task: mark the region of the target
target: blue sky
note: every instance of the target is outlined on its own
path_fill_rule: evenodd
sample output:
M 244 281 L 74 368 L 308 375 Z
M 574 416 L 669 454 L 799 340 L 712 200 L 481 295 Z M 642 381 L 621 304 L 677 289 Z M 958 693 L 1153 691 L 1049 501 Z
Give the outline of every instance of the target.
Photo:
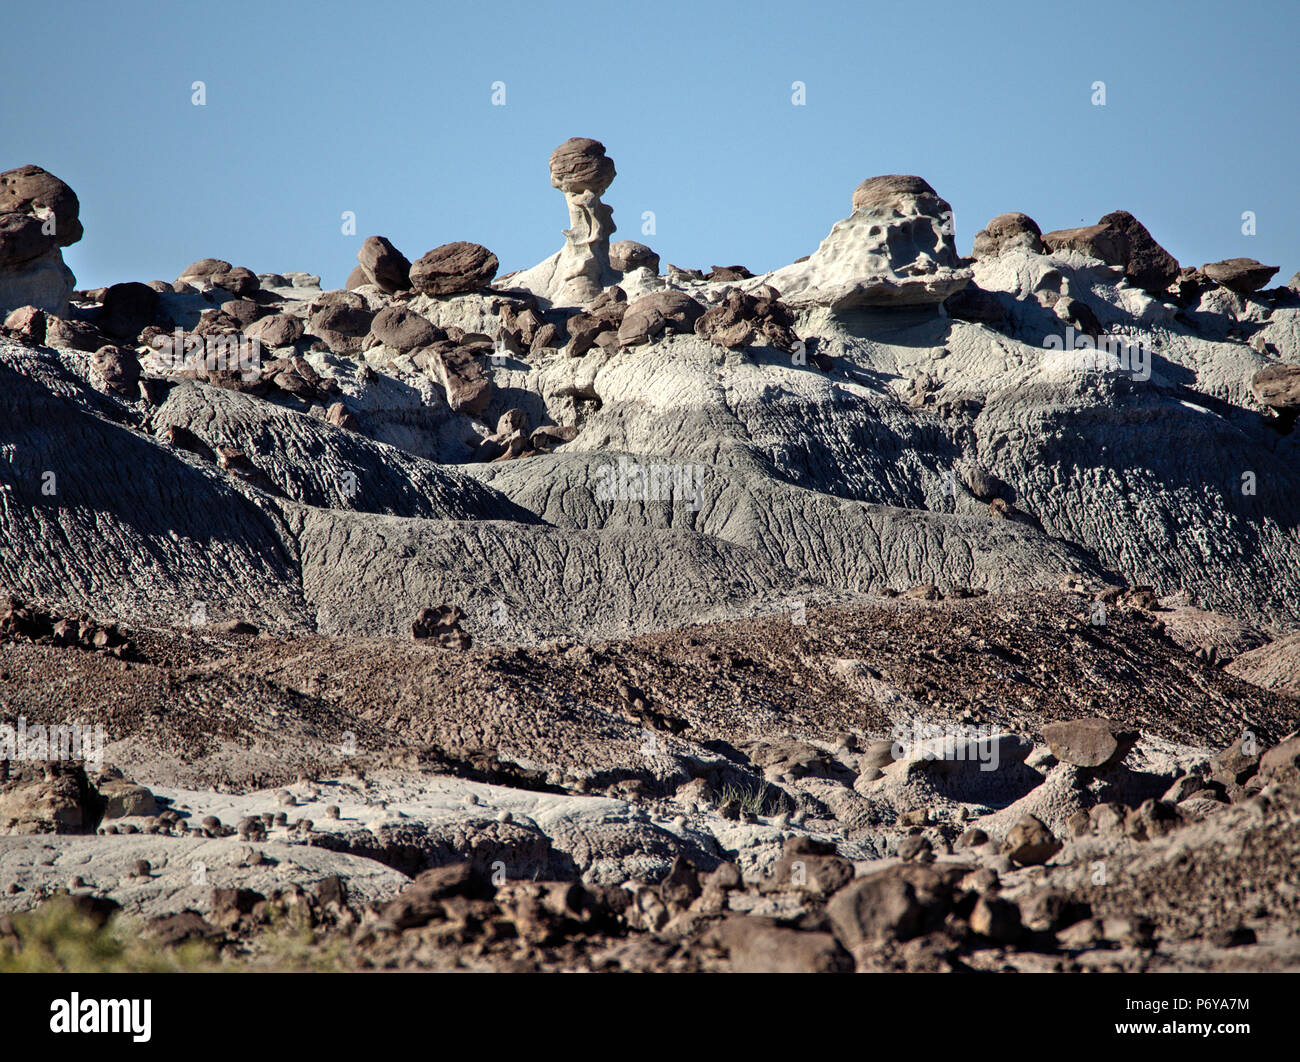
M 74 3 L 53 1 L 6 10 L 0 51 L 8 89 L 0 106 L 0 169 L 36 162 L 68 182 L 79 194 L 86 237 L 64 253 L 83 288 L 125 280 L 171 279 L 193 259 L 214 255 L 259 271 L 308 270 L 341 287 L 365 235 L 385 234 L 412 259 L 439 244 L 464 238 L 490 246 L 506 271 L 527 267 L 558 248 L 568 215 L 546 172 L 551 148 L 572 135 L 603 140 L 620 173 L 607 194 L 621 238 L 642 240 L 681 267 L 744 264 L 757 273 L 813 251 L 863 178 L 884 173 L 919 173 L 953 204 L 961 252 L 990 217 L 1010 209 L 1028 212 L 1046 230 L 1093 222 L 1111 209 L 1130 209 L 1184 265 L 1243 255 L 1281 266 L 1280 283 L 1300 268 L 1300 139 L 1298 135 L 1300 2 L 1015 3 L 727 2 L 441 4 L 437 3 Z M 191 84 L 206 82 L 207 106 L 192 106 Z M 1241 214 L 1255 211 L 1257 235 L 1243 236 Z M 357 235 L 343 235 L 341 214 L 356 212 Z M 656 235 L 641 235 L 641 214 L 655 212 Z M 791 104 L 794 81 L 806 84 L 806 106 Z M 1106 82 L 1106 106 L 1092 104 L 1095 81 Z M 491 104 L 496 81 L 506 83 L 506 106 Z

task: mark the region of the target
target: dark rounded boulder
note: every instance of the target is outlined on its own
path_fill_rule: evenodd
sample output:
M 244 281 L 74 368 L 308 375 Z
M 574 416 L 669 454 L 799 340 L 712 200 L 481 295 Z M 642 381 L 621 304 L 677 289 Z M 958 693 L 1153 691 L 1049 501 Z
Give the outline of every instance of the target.
M 567 140 L 553 151 L 549 161 L 552 185 L 566 193 L 592 192 L 599 195 L 607 189 L 616 175 L 616 170 L 612 159 L 607 156 L 605 146 L 595 139 L 574 137 Z
M 27 165 L 0 173 L 0 214 L 11 213 L 33 214 L 39 210 L 52 211 L 54 218 L 54 231 L 51 235 L 57 247 L 68 246 L 80 240 L 85 233 L 79 219 L 79 201 L 74 191 L 66 183 L 38 166 Z
M 133 341 L 145 327 L 153 323 L 159 304 L 159 293 L 148 285 L 136 282 L 126 282 L 112 285 L 105 291 L 99 322 L 101 329 L 114 338 Z
M 437 247 L 427 253 L 410 267 L 410 282 L 416 290 L 427 295 L 449 295 L 473 292 L 485 288 L 495 276 L 499 265 L 497 256 L 481 245 L 463 241 L 458 241 Z

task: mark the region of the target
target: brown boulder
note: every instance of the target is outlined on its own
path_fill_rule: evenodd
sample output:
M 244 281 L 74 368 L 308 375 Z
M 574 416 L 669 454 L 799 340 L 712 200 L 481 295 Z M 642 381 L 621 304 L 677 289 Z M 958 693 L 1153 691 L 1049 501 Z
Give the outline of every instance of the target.
M 485 247 L 474 243 L 459 241 L 440 246 L 428 252 L 410 267 L 409 276 L 411 286 L 425 295 L 448 295 L 473 292 L 487 287 L 495 276 L 499 265 L 497 257 Z
M 436 357 L 434 364 L 437 379 L 442 383 L 449 406 L 455 411 L 475 415 L 482 412 L 490 400 L 494 391 L 493 383 L 485 374 L 472 348 L 444 341 L 433 348 Z
M 40 217 L 18 213 L 0 214 L 0 268 L 18 267 L 50 252 L 55 246 L 54 237 L 44 232 L 45 224 Z
M 554 150 L 549 161 L 552 185 L 566 193 L 594 192 L 597 196 L 607 189 L 616 175 L 614 163 L 606 154 L 606 149 L 600 142 L 592 139 L 575 137 L 567 140 Z
M 213 258 L 205 258 L 192 263 L 179 274 L 178 281 L 197 280 L 205 280 L 216 274 L 224 274 L 233 268 L 230 262 Z
M 648 268 L 657 275 L 660 267 L 660 258 L 650 247 L 635 241 L 626 240 L 610 243 L 610 264 L 614 269 L 624 273 L 641 268 Z
M 43 766 L 33 765 L 0 791 L 0 834 L 76 833 L 94 827 L 99 812 L 99 801 L 82 768 L 63 761 L 53 761 Z
M 1300 410 L 1300 366 L 1289 364 L 1276 364 L 1267 366 L 1256 373 L 1252 380 L 1251 388 L 1255 396 L 1263 405 L 1276 410 Z
M 826 905 L 826 913 L 836 938 L 857 957 L 890 941 L 905 941 L 941 927 L 953 905 L 955 885 L 972 869 L 966 864 L 907 864 L 898 865 L 857 878 L 835 893 Z
M 780 349 L 791 350 L 799 340 L 792 329 L 793 318 L 773 288 L 766 286 L 752 294 L 734 288 L 728 291 L 723 303 L 709 309 L 695 321 L 695 332 L 716 345 L 735 350 L 756 343 L 767 343 Z
M 1300 767 L 1300 732 L 1289 736 L 1263 754 L 1259 763 L 1259 775 L 1264 776 L 1285 771 L 1293 772 Z
M 0 214 L 33 214 L 38 210 L 53 211 L 54 229 L 52 236 L 55 245 L 61 247 L 68 246 L 80 240 L 84 233 L 79 218 L 79 201 L 74 191 L 64 182 L 40 167 L 33 165 L 26 165 L 0 173 Z
M 1123 248 L 1117 234 L 1101 224 L 1048 232 L 1042 236 L 1042 243 L 1052 252 L 1075 251 L 1113 265 L 1123 265 Z
M 938 198 L 937 192 L 923 179 L 912 175 L 883 175 L 865 179 L 853 192 L 851 202 L 853 211 L 865 209 L 895 210 L 905 205 L 908 200 L 924 197 Z
M 362 339 L 369 332 L 374 316 L 360 297 L 347 292 L 329 292 L 315 303 L 306 324 L 306 332 L 324 341 L 332 352 L 339 354 L 357 354 L 362 348 Z
M 260 282 L 255 273 L 245 267 L 234 267 L 225 271 L 211 274 L 208 279 L 214 286 L 238 295 L 248 295 L 260 290 Z
M 292 346 L 304 335 L 305 327 L 302 319 L 287 313 L 280 313 L 261 318 L 245 329 L 245 335 L 255 339 L 271 349 Z
M 138 356 L 134 351 L 114 345 L 107 345 L 99 349 L 92 355 L 91 362 L 92 373 L 107 390 L 132 399 L 139 397 L 140 366 Z
M 427 346 L 446 338 L 446 334 L 422 316 L 401 305 L 391 305 L 380 311 L 374 318 L 371 324 L 367 345 L 373 341 L 405 353 L 417 348 Z
M 361 271 L 369 278 L 368 282 L 376 285 L 389 294 L 407 290 L 411 287 L 411 262 L 396 249 L 388 239 L 382 236 L 371 236 L 365 240 L 357 256 Z
M 1213 280 L 1237 294 L 1248 295 L 1264 287 L 1275 274 L 1279 271 L 1279 267 L 1265 266 L 1256 260 L 1248 258 L 1233 258 L 1203 265 L 1203 272 Z
M 973 255 L 977 258 L 995 257 L 1012 248 L 1022 248 L 1033 253 L 1043 253 L 1041 229 L 1030 216 L 1018 212 L 1009 212 L 995 217 L 974 236 Z
M 730 917 L 712 932 L 712 938 L 727 952 L 731 970 L 738 973 L 851 973 L 855 967 L 853 959 L 830 933 L 780 927 L 770 920 L 744 916 Z
M 1132 748 L 1139 736 L 1137 731 L 1127 730 L 1106 718 L 1094 717 L 1053 723 L 1043 727 L 1043 736 L 1055 757 L 1061 762 L 1087 768 L 1096 768 L 1120 762 Z
M 153 322 L 159 305 L 159 294 L 147 285 L 134 282 L 113 284 L 106 290 L 99 319 L 100 327 L 112 337 L 124 340 L 135 340 L 143 329 Z
M 33 306 L 25 306 L 14 310 L 5 317 L 4 328 L 11 336 L 32 344 L 43 344 L 46 338 L 47 318 L 45 311 Z
M 48 345 L 56 347 L 67 347 L 85 352 L 93 352 L 106 343 L 109 338 L 97 327 L 87 322 L 70 320 L 53 315 L 47 315 L 46 340 Z
M 1114 211 L 1102 217 L 1098 223 L 1115 234 L 1121 245 L 1124 261 L 1115 264 L 1123 265 L 1126 276 L 1132 284 L 1154 294 L 1163 293 L 1178 277 L 1180 270 L 1178 261 L 1155 241 L 1148 230 L 1132 215 L 1125 211 Z
M 360 423 L 341 401 L 336 401 L 329 406 L 326 413 L 326 421 L 340 428 L 356 432 L 360 432 Z
M 1062 847 L 1062 843 L 1056 839 L 1046 825 L 1034 816 L 1026 815 L 1009 831 L 1000 852 L 1019 864 L 1026 866 L 1047 863 Z

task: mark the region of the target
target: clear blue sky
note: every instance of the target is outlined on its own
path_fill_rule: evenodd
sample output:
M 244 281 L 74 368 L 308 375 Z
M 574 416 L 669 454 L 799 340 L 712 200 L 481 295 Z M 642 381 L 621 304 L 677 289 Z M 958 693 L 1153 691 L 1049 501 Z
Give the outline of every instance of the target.
M 667 262 L 693 267 L 739 263 L 761 272 L 809 253 L 848 207 L 856 183 L 881 173 L 919 173 L 953 204 L 962 253 L 988 218 L 1010 209 L 1029 212 L 1045 230 L 1092 222 L 1110 209 L 1129 209 L 1185 265 L 1241 255 L 1283 267 L 1278 283 L 1300 268 L 1299 2 L 1118 2 L 783 2 L 425 3 L 63 2 L 6 4 L 0 49 L 7 88 L 0 106 L 0 169 L 36 162 L 70 183 L 80 196 L 86 238 L 64 253 L 83 288 L 124 280 L 172 279 L 192 259 L 214 255 L 262 271 L 308 270 L 341 287 L 365 235 L 385 234 L 412 259 L 442 243 L 465 238 L 491 247 L 506 271 L 529 266 L 558 248 L 567 219 L 561 194 L 548 185 L 547 157 L 565 137 L 591 136 L 604 142 L 620 173 L 607 195 L 621 237 L 649 242 Z M 657 235 L 640 235 L 643 210 L 656 213 Z M 357 214 L 357 236 L 339 232 L 345 210 Z M 207 106 L 190 104 L 195 80 L 206 82 Z M 1240 233 L 1245 210 L 1257 214 L 1257 236 Z M 1107 106 L 1092 105 L 1092 83 L 1106 82 Z M 806 83 L 806 107 L 790 103 L 794 81 Z M 490 102 L 495 81 L 506 82 L 506 106 Z

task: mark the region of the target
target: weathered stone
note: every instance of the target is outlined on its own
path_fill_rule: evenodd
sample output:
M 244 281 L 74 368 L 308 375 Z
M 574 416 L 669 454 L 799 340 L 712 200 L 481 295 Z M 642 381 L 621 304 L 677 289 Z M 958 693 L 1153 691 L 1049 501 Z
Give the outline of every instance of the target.
M 403 353 L 432 344 L 446 338 L 446 333 L 436 327 L 424 317 L 401 305 L 392 305 L 380 311 L 373 319 L 367 343 L 378 342 Z
M 84 233 L 79 217 L 79 201 L 74 191 L 66 183 L 38 166 L 25 165 L 0 173 L 0 214 L 16 213 L 41 216 L 53 221 L 51 236 L 56 246 L 65 247 L 79 241 Z
M 1136 742 L 1139 735 L 1136 731 L 1127 730 L 1107 719 L 1096 717 L 1047 724 L 1043 729 L 1043 737 L 1054 755 L 1059 761 L 1081 767 L 1096 768 L 1119 762 L 1126 756 Z
M 1062 845 L 1041 821 L 1034 816 L 1026 815 L 1010 830 L 1001 848 L 1002 853 L 1021 865 L 1039 865 L 1047 862 L 1061 849 Z
M 305 326 L 302 318 L 286 313 L 280 313 L 263 317 L 246 328 L 245 335 L 258 340 L 265 346 L 273 349 L 291 346 L 301 339 L 305 331 Z
M 434 296 L 474 292 L 486 287 L 496 274 L 499 265 L 497 257 L 485 247 L 472 243 L 460 241 L 439 246 L 428 252 L 409 268 L 410 285 L 423 294 Z
M 389 294 L 410 289 L 411 285 L 411 262 L 384 236 L 370 236 L 363 243 L 357 255 L 360 268 L 370 282 Z
M 1264 287 L 1275 274 L 1279 271 L 1279 267 L 1266 266 L 1251 258 L 1233 258 L 1203 265 L 1203 272 L 1213 280 L 1237 294 L 1248 295 Z
M 635 241 L 626 240 L 611 242 L 609 254 L 611 268 L 624 273 L 643 268 L 647 268 L 657 276 L 660 266 L 660 256 L 647 246 Z
M 973 255 L 977 258 L 997 257 L 1005 251 L 1018 248 L 1037 254 L 1043 253 L 1044 248 L 1041 239 L 1041 230 L 1035 221 L 1027 215 L 1019 212 L 1009 212 L 997 216 L 975 235 L 973 243 Z

